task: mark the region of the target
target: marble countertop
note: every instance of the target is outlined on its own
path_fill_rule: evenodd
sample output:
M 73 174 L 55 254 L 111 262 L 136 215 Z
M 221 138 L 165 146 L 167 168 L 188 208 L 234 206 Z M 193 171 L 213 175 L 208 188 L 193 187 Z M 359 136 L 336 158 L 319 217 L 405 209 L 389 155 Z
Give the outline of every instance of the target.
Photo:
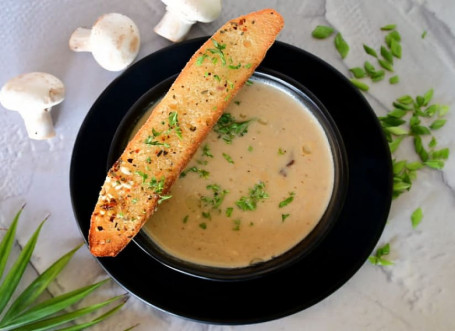
M 66 85 L 66 97 L 63 103 L 52 110 L 57 136 L 51 140 L 37 141 L 28 139 L 22 119 L 17 114 L 0 108 L 0 228 L 6 228 L 22 204 L 27 203 L 18 230 L 18 240 L 14 250 L 16 255 L 45 215 L 51 214 L 43 229 L 26 276 L 29 280 L 66 252 L 83 241 L 72 211 L 69 190 L 69 172 L 72 149 L 81 123 L 96 98 L 120 73 L 109 72 L 98 66 L 89 54 L 73 53 L 68 48 L 68 38 L 77 26 L 90 26 L 100 15 L 110 12 L 119 12 L 131 17 L 141 30 L 142 41 L 139 59 L 172 43 L 152 32 L 166 9 L 159 0 L 98 0 L 58 1 L 4 0 L 0 3 L 0 19 L 2 26 L 0 33 L 0 84 L 19 74 L 32 71 L 48 72 L 60 78 Z M 374 266 L 367 262 L 342 288 L 321 302 L 303 311 L 281 319 L 259 324 L 240 326 L 209 325 L 187 320 L 158 310 L 131 296 L 121 312 L 92 329 L 97 330 L 124 330 L 138 323 L 136 330 L 407 330 L 455 330 L 453 311 L 455 301 L 455 159 L 452 155 L 447 161 L 443 170 L 421 169 L 411 190 L 393 201 L 387 226 L 378 244 L 390 243 L 393 266 L 386 267 Z M 256 0 L 246 1 L 232 0 L 224 2 L 221 16 L 214 23 L 194 25 L 188 38 L 210 35 L 228 19 L 265 7 L 276 8 L 284 17 L 286 25 L 278 39 L 306 50 L 322 58 L 348 77 L 350 68 L 361 64 L 368 59 L 362 47 L 364 43 L 379 49 L 385 35 L 378 28 L 395 22 L 402 36 L 403 58 L 394 65 L 401 82 L 391 86 L 387 80 L 373 84 L 365 95 L 377 114 L 383 115 L 390 110 L 395 99 L 403 94 L 418 95 L 434 87 L 434 102 L 455 107 L 455 3 L 451 0 L 383 0 L 328 0 L 324 1 L 306 0 Z M 49 289 L 48 295 L 56 295 L 104 278 L 106 274 L 84 246 Z M 311 31 L 318 24 L 331 26 L 341 32 L 351 47 L 348 57 L 342 60 L 329 40 L 322 41 L 311 38 Z M 448 114 L 446 126 L 435 132 L 439 145 L 455 151 L 454 117 L 452 109 Z M 113 281 L 89 298 L 88 303 L 125 291 Z M 402 145 L 396 155 L 398 159 L 416 160 L 413 147 L 410 143 Z M 410 214 L 420 206 L 424 215 L 422 222 L 415 230 L 411 227 Z M 428 31 L 423 40 L 422 31 Z

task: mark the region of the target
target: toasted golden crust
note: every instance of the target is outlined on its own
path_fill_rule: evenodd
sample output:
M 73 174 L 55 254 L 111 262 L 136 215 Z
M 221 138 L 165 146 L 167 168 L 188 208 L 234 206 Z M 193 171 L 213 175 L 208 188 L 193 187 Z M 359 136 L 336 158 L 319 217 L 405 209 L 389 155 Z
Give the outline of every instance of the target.
M 89 236 L 89 245 L 92 254 L 96 256 L 116 256 L 130 241 L 154 212 L 161 200 L 166 199 L 166 195 L 172 185 L 238 90 L 242 87 L 263 59 L 284 24 L 282 17 L 272 9 L 264 9 L 230 21 L 223 26 L 193 55 L 162 100 L 156 107 L 146 122 L 127 146 L 124 152 L 109 171 L 92 215 Z

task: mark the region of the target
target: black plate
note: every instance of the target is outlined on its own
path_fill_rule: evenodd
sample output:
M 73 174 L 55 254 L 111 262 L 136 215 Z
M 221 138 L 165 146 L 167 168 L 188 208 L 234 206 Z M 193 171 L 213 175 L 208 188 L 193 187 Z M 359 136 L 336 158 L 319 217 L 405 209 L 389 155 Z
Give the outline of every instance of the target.
M 324 104 L 338 127 L 345 144 L 349 167 L 348 182 L 346 200 L 337 222 L 319 246 L 297 263 L 286 269 L 257 279 L 234 282 L 211 281 L 186 275 L 162 265 L 150 257 L 135 244 L 130 244 L 115 258 L 103 258 L 97 259 L 108 273 L 124 288 L 151 305 L 177 315 L 204 322 L 228 324 L 243 324 L 261 322 L 287 316 L 313 305 L 328 296 L 340 287 L 360 268 L 374 248 L 383 230 L 391 204 L 392 172 L 390 152 L 376 116 L 360 92 L 342 75 L 325 62 L 302 50 L 281 42 L 276 42 L 270 49 L 260 68 L 277 71 L 297 81 L 308 89 Z M 90 217 L 106 175 L 106 163 L 111 142 L 117 128 L 129 108 L 152 87 L 181 70 L 191 56 L 207 38 L 200 38 L 168 47 L 150 55 L 135 64 L 109 85 L 92 107 L 82 125 L 75 144 L 70 168 L 70 189 L 74 212 L 84 238 L 88 235 Z

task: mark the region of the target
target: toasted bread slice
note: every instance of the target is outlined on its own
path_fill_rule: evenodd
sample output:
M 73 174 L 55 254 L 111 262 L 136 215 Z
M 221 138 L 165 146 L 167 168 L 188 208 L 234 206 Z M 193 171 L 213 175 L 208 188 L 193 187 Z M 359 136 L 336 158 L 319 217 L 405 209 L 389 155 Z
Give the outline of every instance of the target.
M 283 18 L 274 9 L 266 9 L 231 20 L 219 29 L 191 58 L 164 97 L 109 171 L 92 215 L 89 236 L 89 244 L 91 253 L 96 256 L 115 256 L 128 244 L 154 212 L 162 200 L 169 198 L 168 191 L 208 133 L 216 123 L 231 100 L 237 92 L 245 83 L 263 59 L 267 51 L 284 25 Z

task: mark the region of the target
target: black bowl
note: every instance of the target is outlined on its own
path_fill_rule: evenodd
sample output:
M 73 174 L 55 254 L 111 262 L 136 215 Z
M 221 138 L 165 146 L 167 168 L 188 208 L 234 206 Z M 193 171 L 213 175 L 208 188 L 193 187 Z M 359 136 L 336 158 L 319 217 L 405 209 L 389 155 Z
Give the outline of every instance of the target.
M 330 230 L 337 219 L 344 203 L 347 181 L 347 157 L 341 136 L 332 118 L 321 102 L 309 91 L 303 86 L 294 80 L 279 73 L 269 70 L 264 70 L 260 72 L 255 72 L 251 79 L 261 81 L 279 88 L 308 108 L 322 126 L 328 139 L 334 163 L 334 185 L 332 195 L 324 214 L 316 226 L 307 236 L 291 249 L 282 254 L 267 261 L 256 263 L 246 267 L 232 268 L 211 267 L 197 264 L 183 260 L 169 254 L 161 248 L 142 230 L 136 236 L 133 240 L 142 250 L 161 263 L 175 270 L 186 274 L 211 280 L 230 281 L 250 279 L 288 267 L 310 253 L 313 248 L 317 246 Z M 149 90 L 130 108 L 120 124 L 115 134 L 108 154 L 107 169 L 117 160 L 126 146 L 134 128 L 147 111 L 163 97 L 169 89 L 176 77 L 175 75 L 166 79 Z

